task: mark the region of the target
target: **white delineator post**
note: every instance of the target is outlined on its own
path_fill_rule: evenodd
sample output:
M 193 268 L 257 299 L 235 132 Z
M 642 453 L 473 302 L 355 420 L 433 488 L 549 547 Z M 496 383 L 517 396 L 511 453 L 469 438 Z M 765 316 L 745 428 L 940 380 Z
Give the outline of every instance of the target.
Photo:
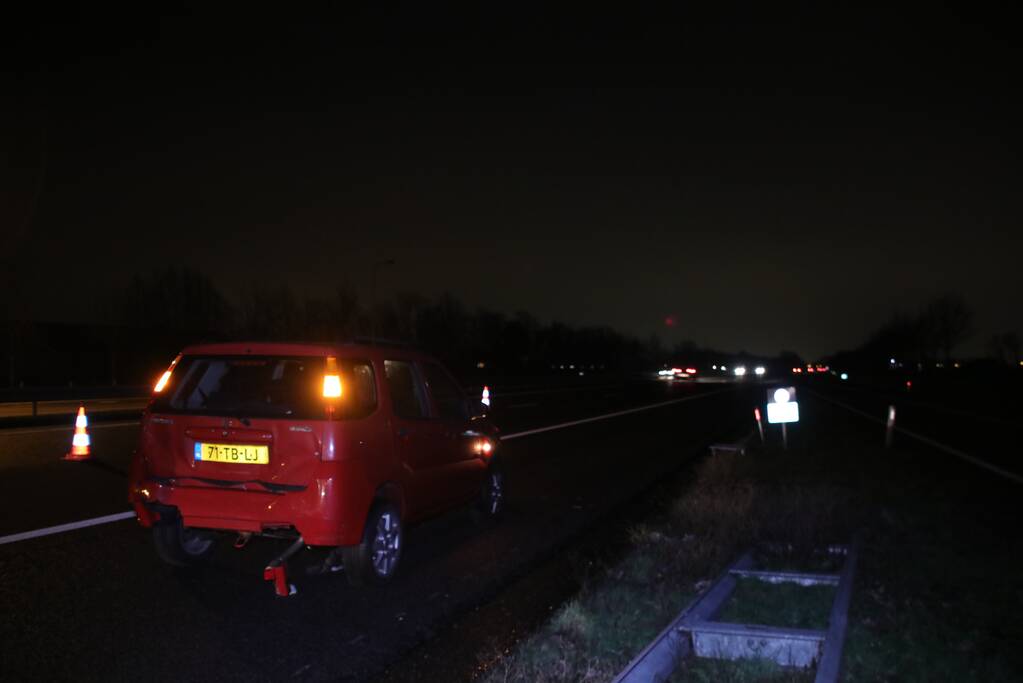
M 892 446 L 896 415 L 896 410 L 894 405 L 889 405 L 886 424 L 885 447 L 890 449 Z

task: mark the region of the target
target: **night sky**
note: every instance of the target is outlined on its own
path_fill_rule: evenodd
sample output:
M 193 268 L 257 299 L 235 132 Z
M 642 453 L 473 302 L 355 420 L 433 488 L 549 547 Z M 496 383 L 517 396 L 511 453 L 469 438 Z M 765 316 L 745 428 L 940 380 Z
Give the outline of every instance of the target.
M 990 334 L 1021 328 L 1020 108 L 1014 21 L 995 15 L 800 11 L 702 16 L 683 9 L 674 15 L 592 14 L 593 9 L 531 14 L 520 4 L 441 13 L 428 2 L 403 10 L 330 10 L 325 2 L 301 15 L 291 6 L 218 15 L 58 14 L 9 23 L 3 128 L 3 262 L 28 315 L 47 320 L 79 320 L 97 299 L 135 273 L 177 264 L 199 267 L 228 293 L 267 282 L 286 282 L 302 293 L 325 293 L 347 280 L 366 297 L 371 263 L 392 257 L 397 263 L 379 272 L 381 298 L 406 289 L 434 295 L 448 290 L 469 304 L 581 324 L 608 324 L 626 333 L 764 354 L 790 348 L 810 358 L 855 345 L 896 310 L 914 311 L 936 293 L 958 291 L 976 311 L 976 333 L 962 351 L 981 354 Z

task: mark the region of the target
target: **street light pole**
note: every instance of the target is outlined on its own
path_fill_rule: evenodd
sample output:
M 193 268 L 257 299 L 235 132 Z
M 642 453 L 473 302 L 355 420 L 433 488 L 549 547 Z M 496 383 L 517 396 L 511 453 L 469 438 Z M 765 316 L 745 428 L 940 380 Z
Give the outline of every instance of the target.
M 370 289 L 370 316 L 371 332 L 370 337 L 374 342 L 376 338 L 376 311 L 375 307 L 376 301 L 376 276 L 379 268 L 386 266 L 395 265 L 395 259 L 386 259 L 373 263 L 371 268 Z

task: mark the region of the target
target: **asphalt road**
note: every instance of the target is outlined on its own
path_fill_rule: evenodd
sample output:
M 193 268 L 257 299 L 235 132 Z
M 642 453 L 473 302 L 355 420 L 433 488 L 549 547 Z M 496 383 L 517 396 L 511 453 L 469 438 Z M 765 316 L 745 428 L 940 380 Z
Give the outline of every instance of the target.
M 302 577 L 302 566 L 322 556 L 304 552 L 291 566 L 299 594 L 279 599 L 262 579 L 262 566 L 282 548 L 279 542 L 257 538 L 240 552 L 223 543 L 209 567 L 199 571 L 174 570 L 158 561 L 147 534 L 130 520 L 0 545 L 0 680 L 245 680 L 369 680 L 532 565 L 559 552 L 582 531 L 714 441 L 749 429 L 754 394 L 745 388 L 724 384 L 648 382 L 596 383 L 580 388 L 534 388 L 494 393 L 494 414 L 506 435 L 674 399 L 682 402 L 508 440 L 502 445 L 510 493 L 507 519 L 502 525 L 481 533 L 458 511 L 410 529 L 401 574 L 388 586 L 353 590 L 341 575 Z M 92 426 L 93 463 L 61 462 L 70 442 L 71 429 L 37 428 L 0 431 L 0 536 L 126 510 L 124 474 L 139 428 L 130 424 Z
M 804 382 L 801 386 L 818 393 L 824 397 L 856 409 L 880 421 L 887 420 L 889 406 L 895 406 L 895 427 L 923 436 L 1017 476 L 1023 477 L 1023 459 L 1015 445 L 1023 423 L 1021 417 L 978 407 L 969 393 L 962 394 L 961 400 L 946 400 L 940 403 L 932 400 L 923 400 L 911 391 L 894 393 L 865 386 L 851 386 L 835 380 L 822 382 Z M 919 441 L 897 430 L 893 439 L 897 445 L 919 447 Z M 885 425 L 878 424 L 875 428 L 879 444 L 883 442 Z M 955 458 L 947 454 L 942 458 Z

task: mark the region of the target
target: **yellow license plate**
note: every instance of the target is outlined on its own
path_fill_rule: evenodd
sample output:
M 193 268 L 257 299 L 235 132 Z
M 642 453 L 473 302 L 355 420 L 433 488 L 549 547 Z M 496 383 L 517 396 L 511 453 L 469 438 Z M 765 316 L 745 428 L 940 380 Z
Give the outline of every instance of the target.
M 269 464 L 268 446 L 262 445 L 251 445 L 204 443 L 196 442 L 194 452 L 194 460 L 199 461 L 206 461 L 245 464 Z

